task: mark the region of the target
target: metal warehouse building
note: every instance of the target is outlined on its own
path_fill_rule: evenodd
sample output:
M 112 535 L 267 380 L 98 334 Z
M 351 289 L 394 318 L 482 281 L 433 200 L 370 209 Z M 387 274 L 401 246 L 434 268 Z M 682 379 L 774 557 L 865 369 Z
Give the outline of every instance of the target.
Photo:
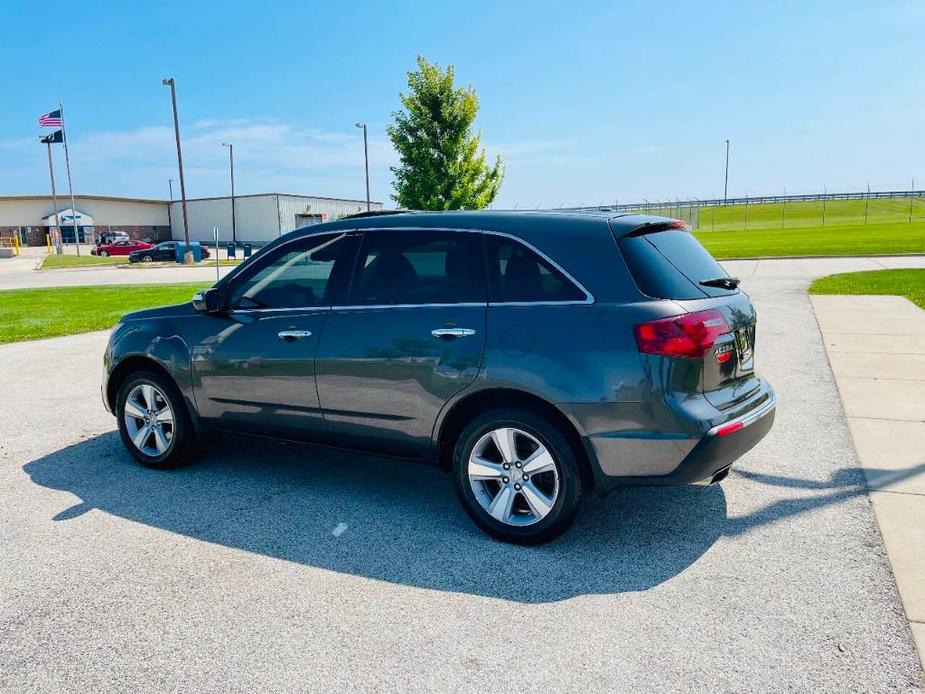
M 366 210 L 366 201 L 281 194 L 236 195 L 234 202 L 236 240 L 260 245 L 268 242 L 295 229 L 336 219 Z M 212 226 L 218 226 L 220 241 L 232 241 L 232 209 L 230 197 L 187 199 L 187 213 L 191 240 L 212 243 Z M 170 205 L 171 232 L 174 239 L 183 239 L 182 207 L 180 201 L 173 201 Z M 381 210 L 384 206 L 379 202 L 372 202 L 372 210 Z
M 154 241 L 184 238 L 181 202 L 174 201 L 102 196 L 75 195 L 75 210 L 71 210 L 70 198 L 58 195 L 58 210 L 55 209 L 50 195 L 40 196 L 0 196 L 0 236 L 17 236 L 23 245 L 44 245 L 48 227 L 58 224 L 67 227 L 76 223 L 81 238 L 89 241 L 104 230 L 124 230 L 133 238 Z M 366 209 L 366 202 L 361 200 L 270 193 L 236 196 L 234 200 L 235 235 L 237 242 L 262 245 L 294 229 L 346 216 Z M 224 242 L 232 240 L 232 202 L 230 197 L 187 199 L 187 214 L 191 239 L 212 243 L 212 227 L 218 227 L 220 240 Z M 382 202 L 372 202 L 372 210 L 382 210 Z

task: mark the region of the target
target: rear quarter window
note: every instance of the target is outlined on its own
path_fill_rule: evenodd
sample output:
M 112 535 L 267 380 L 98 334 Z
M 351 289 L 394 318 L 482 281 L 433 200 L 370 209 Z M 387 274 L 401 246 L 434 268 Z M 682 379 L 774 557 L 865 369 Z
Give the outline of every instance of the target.
M 725 270 L 689 232 L 674 229 L 645 234 L 625 236 L 618 240 L 618 245 L 636 284 L 643 293 L 656 298 L 687 300 L 726 296 L 737 293 L 737 289 L 730 290 L 717 287 L 706 287 L 699 284 L 703 280 L 727 277 Z

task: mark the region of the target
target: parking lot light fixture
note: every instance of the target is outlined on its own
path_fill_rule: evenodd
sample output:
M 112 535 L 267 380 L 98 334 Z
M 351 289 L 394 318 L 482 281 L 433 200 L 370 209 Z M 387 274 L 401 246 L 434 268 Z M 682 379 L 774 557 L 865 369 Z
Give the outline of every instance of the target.
M 183 262 L 188 265 L 193 264 L 193 254 L 191 249 L 186 202 L 184 174 L 183 168 L 181 144 L 175 85 L 175 80 L 171 77 L 167 77 L 162 80 L 162 84 L 170 88 L 172 104 L 176 144 L 178 160 L 179 176 L 181 199 L 181 206 L 183 219 L 185 246 L 185 250 Z
M 223 142 L 221 146 L 229 148 L 230 173 L 231 193 L 232 228 L 232 242 L 236 244 L 236 225 L 235 202 L 234 162 L 233 149 L 233 144 Z

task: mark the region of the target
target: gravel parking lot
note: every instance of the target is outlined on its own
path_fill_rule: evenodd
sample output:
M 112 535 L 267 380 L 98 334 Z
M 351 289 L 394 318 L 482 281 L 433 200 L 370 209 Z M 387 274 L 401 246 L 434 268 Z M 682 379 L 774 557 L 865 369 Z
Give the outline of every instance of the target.
M 226 438 L 194 465 L 168 473 L 142 469 L 124 451 L 99 398 L 100 359 L 106 335 L 98 333 L 0 347 L 0 688 L 4 691 L 122 690 L 487 691 L 918 691 L 922 674 L 878 533 L 814 315 L 804 291 L 810 275 L 838 271 L 798 264 L 762 273 L 752 261 L 732 265 L 759 309 L 757 364 L 779 393 L 778 417 L 771 434 L 741 461 L 721 487 L 625 490 L 587 504 L 574 528 L 557 542 L 535 549 L 498 544 L 477 531 L 457 504 L 447 475 L 430 468 L 317 448 Z

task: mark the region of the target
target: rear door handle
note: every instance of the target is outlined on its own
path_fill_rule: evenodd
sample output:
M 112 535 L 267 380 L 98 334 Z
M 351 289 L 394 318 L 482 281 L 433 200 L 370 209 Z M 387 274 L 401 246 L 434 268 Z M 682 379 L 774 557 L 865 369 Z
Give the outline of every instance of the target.
M 474 335 L 476 331 L 472 329 L 464 328 L 439 328 L 431 331 L 432 336 L 443 339 L 450 339 L 460 337 L 466 337 Z
M 285 330 L 278 333 L 278 337 L 283 340 L 289 342 L 295 341 L 307 337 L 311 336 L 311 332 L 307 330 Z

